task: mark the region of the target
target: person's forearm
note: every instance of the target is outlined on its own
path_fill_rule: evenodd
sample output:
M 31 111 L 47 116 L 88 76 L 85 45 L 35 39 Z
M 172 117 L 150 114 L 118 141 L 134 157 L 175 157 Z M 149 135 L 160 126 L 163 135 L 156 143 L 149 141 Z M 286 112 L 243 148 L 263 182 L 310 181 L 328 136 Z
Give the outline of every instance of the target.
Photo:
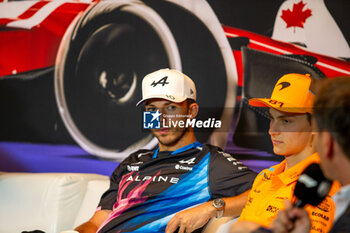
M 98 210 L 100 211 L 96 211 L 92 218 L 87 222 L 77 227 L 78 228 L 74 229 L 80 233 L 96 233 L 96 232 L 104 221 L 106 220 L 108 216 L 111 211 L 109 210 Z
M 225 202 L 225 206 L 223 216 L 226 217 L 238 217 L 241 213 L 247 201 L 249 192 L 250 190 L 247 191 L 237 196 L 233 197 L 222 198 Z
M 96 233 L 96 232 L 98 229 L 98 227 L 94 224 L 90 222 L 87 222 L 83 224 L 74 229 L 75 230 L 80 233 Z
M 77 227 L 78 228 L 74 229 L 80 233 L 96 233 L 98 229 L 98 227 L 94 224 L 90 222 L 87 222 L 83 224 Z
M 247 191 L 237 196 L 231 197 L 222 198 L 225 202 L 223 217 L 238 217 L 241 213 L 247 201 L 249 192 L 250 190 Z M 212 218 L 216 217 L 216 210 L 213 205 L 212 206 L 213 201 L 210 201 L 201 205 L 206 206 L 205 210 L 206 209 L 210 215 L 211 219 Z
M 203 226 L 212 218 L 215 218 L 217 211 L 213 205 L 213 201 L 209 201 L 195 207 L 184 210 L 177 213 L 168 223 L 166 230 L 167 233 L 174 233 L 179 226 L 181 232 L 187 231 L 190 232 Z M 237 196 L 226 198 L 222 198 L 225 202 L 224 212 L 224 216 L 236 217 L 240 214 L 245 205 L 247 198 L 249 192 L 248 191 Z

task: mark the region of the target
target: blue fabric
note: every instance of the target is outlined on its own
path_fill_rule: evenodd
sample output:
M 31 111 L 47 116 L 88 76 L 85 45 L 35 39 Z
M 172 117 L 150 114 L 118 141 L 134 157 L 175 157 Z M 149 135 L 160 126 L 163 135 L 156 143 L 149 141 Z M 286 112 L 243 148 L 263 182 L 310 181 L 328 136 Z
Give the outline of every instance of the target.
M 155 232 L 154 229 L 162 229 L 158 232 L 164 232 L 168 222 L 175 213 L 186 208 L 208 201 L 210 199 L 209 186 L 208 172 L 210 153 L 208 153 L 197 165 L 193 167 L 192 171 L 183 175 L 180 180 L 180 182 L 172 186 L 154 199 L 147 201 L 143 204 L 143 209 L 139 216 L 132 219 L 128 224 L 124 225 L 125 229 L 140 222 L 151 222 L 132 232 Z M 191 147 L 197 146 L 199 144 L 196 144 Z
M 196 147 L 204 145 L 202 144 L 197 141 L 193 143 L 178 149 L 170 153 L 172 155 L 174 155 L 182 152 L 195 147 Z M 153 158 L 157 158 L 157 157 L 159 150 L 159 146 L 154 152 Z

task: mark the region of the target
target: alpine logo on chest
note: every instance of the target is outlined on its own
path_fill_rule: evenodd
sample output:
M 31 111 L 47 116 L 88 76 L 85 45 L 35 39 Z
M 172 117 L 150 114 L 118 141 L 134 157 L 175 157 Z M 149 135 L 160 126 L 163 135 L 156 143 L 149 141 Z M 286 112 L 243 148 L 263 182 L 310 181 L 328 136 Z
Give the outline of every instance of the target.
M 136 174 L 137 175 L 130 175 L 126 181 L 139 182 L 148 181 L 146 180 L 151 180 L 151 182 L 167 182 L 175 184 L 178 183 L 179 179 L 178 177 L 166 176 L 156 175 L 158 176 L 144 176 Z

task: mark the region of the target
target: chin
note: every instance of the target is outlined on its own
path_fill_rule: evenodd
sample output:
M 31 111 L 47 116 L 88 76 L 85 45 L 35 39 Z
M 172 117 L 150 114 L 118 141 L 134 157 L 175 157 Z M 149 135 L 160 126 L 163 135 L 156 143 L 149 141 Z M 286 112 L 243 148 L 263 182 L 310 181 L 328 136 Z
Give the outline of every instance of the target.
M 160 134 L 154 133 L 153 135 L 158 139 L 159 143 L 160 143 L 166 146 L 171 146 L 177 143 L 180 139 L 184 137 L 184 133 L 182 132 L 177 131 L 173 130 L 175 131 L 170 131 L 165 134 Z
M 282 156 L 287 157 L 291 155 L 282 150 L 274 149 L 273 151 L 275 152 L 273 153 L 279 156 Z
M 286 154 L 284 153 L 283 152 L 280 148 L 275 147 L 273 149 L 274 154 L 281 156 L 284 156 Z
M 174 138 L 170 135 L 160 135 L 156 136 L 159 142 L 160 143 L 167 146 L 174 144 L 176 142 L 175 138 Z
M 168 146 L 173 144 L 173 140 L 159 140 L 158 138 L 159 143 L 163 145 Z

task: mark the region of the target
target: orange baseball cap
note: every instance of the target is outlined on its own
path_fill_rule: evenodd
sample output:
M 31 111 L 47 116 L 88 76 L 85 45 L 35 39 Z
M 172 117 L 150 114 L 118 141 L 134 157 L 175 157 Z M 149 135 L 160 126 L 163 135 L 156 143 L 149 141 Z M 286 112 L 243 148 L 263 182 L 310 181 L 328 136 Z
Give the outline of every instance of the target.
M 302 75 L 302 74 L 291 73 L 283 76 L 279 79 L 274 88 L 272 93 L 271 98 L 253 98 L 249 100 L 249 104 L 253 106 L 260 107 L 269 107 L 275 109 L 279 111 L 293 113 L 311 113 L 314 111 L 312 109 L 315 96 L 310 90 L 310 86 L 312 81 L 309 74 Z

